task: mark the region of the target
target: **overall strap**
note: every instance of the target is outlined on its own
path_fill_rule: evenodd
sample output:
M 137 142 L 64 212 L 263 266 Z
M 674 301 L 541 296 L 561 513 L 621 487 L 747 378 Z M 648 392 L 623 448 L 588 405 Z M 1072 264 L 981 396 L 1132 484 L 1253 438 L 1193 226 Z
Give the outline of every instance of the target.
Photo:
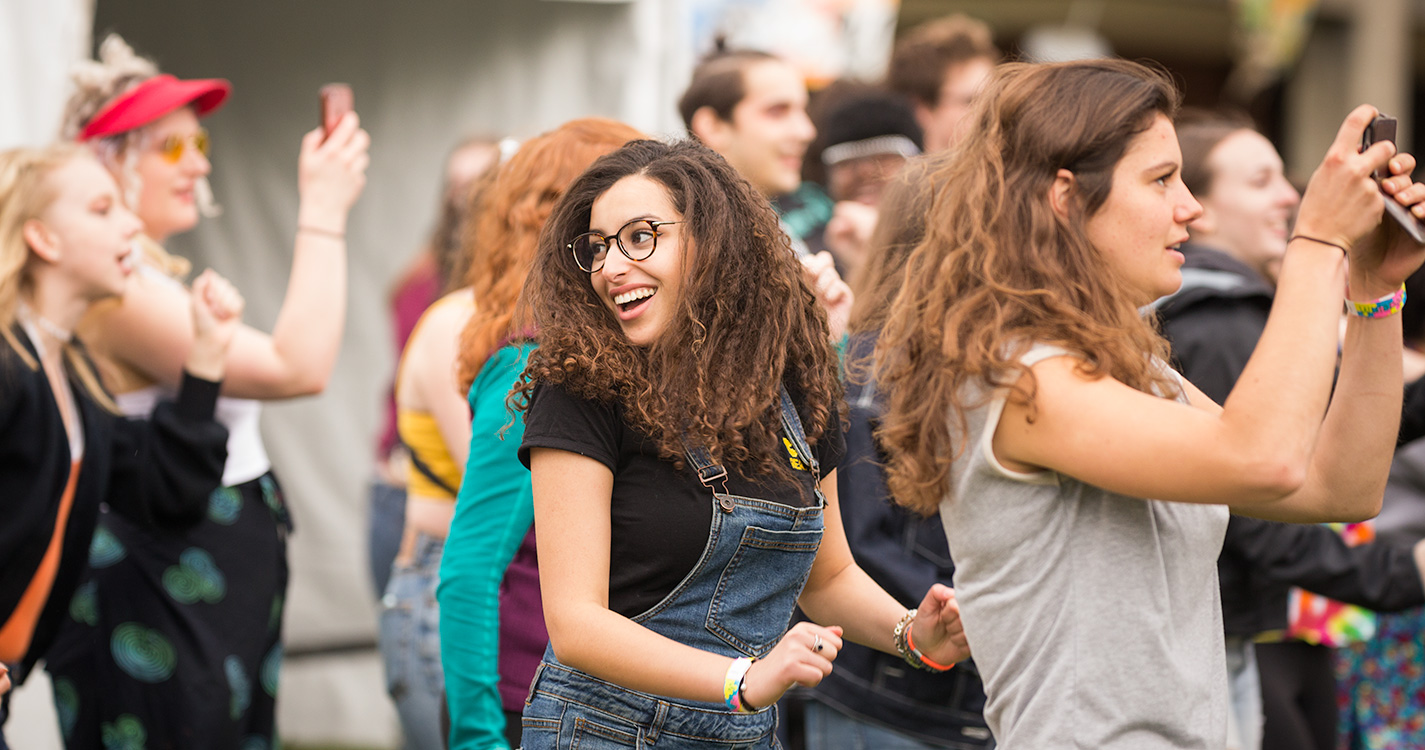
M 781 419 L 784 431 L 791 441 L 798 454 L 806 459 L 813 477 L 813 483 L 819 487 L 820 477 L 819 465 L 815 456 L 807 442 L 802 423 L 787 389 L 783 385 L 780 390 Z M 691 445 L 685 433 L 681 438 L 686 456 L 696 472 L 701 483 L 710 489 L 728 495 L 725 482 L 728 473 L 723 465 L 714 462 L 710 453 L 706 448 Z
M 681 437 L 686 456 L 697 474 L 699 481 L 707 488 L 725 495 L 729 494 L 726 487 L 727 470 L 722 465 L 714 462 L 710 453 L 706 448 L 692 446 L 685 432 Z
M 802 423 L 789 394 L 784 384 L 781 388 L 781 417 L 784 430 L 792 441 L 794 447 L 800 456 L 804 458 L 810 467 L 814 483 L 819 486 L 820 476 L 819 467 L 816 457 L 808 445 Z

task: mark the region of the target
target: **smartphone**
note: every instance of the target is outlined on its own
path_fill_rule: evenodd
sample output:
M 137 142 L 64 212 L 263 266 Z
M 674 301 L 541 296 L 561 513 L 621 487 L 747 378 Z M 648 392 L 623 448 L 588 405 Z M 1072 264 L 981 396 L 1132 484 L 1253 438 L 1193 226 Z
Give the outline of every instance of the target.
M 343 83 L 332 83 L 323 86 L 320 90 L 321 122 L 324 129 L 324 139 L 329 137 L 346 113 L 351 112 L 354 106 L 354 96 L 350 86 Z
M 1391 196 L 1385 195 L 1385 211 L 1392 216 L 1418 244 L 1425 245 L 1425 222 L 1415 216 Z M 1361 151 L 1365 150 L 1375 143 L 1382 141 L 1395 142 L 1398 126 L 1397 119 L 1387 115 L 1379 114 L 1366 128 L 1362 136 Z M 1374 176 L 1378 181 L 1390 176 L 1389 167 L 1382 167 L 1375 172 Z

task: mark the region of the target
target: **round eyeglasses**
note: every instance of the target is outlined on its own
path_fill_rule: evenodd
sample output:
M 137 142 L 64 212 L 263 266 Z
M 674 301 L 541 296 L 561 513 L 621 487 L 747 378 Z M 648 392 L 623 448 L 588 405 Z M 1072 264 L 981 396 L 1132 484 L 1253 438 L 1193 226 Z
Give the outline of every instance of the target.
M 595 273 L 603 267 L 610 244 L 616 244 L 621 252 L 630 260 L 641 261 L 651 256 L 656 248 L 656 240 L 660 233 L 658 229 L 662 226 L 682 223 L 677 221 L 659 221 L 644 219 L 637 219 L 627 223 L 611 236 L 595 232 L 587 232 L 576 237 L 566 245 L 580 269 L 589 273 Z

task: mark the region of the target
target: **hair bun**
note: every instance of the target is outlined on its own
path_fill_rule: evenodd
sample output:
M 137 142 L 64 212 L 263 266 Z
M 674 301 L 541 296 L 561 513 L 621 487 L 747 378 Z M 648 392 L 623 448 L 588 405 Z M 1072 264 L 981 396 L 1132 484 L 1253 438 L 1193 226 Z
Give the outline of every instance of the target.
M 117 33 L 111 33 L 100 43 L 97 60 L 86 60 L 76 63 L 70 71 L 74 89 L 65 107 L 60 136 L 65 140 L 74 140 L 87 124 L 111 99 L 160 72 L 153 61 L 138 55 Z

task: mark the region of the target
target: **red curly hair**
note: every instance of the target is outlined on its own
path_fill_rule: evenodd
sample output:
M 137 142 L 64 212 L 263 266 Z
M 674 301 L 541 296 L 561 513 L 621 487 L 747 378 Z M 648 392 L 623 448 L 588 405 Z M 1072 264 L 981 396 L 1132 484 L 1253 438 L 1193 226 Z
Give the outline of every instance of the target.
M 462 388 L 467 390 L 488 358 L 504 341 L 530 331 L 531 321 L 517 315 L 517 303 L 536 250 L 540 231 L 569 184 L 599 157 L 645 135 L 626 124 L 600 117 L 572 120 L 556 129 L 525 142 L 506 164 L 501 165 L 487 184 L 478 186 L 471 196 L 473 220 L 466 223 L 462 245 L 471 259 L 467 279 L 476 300 L 476 310 L 462 333 L 458 365 Z

